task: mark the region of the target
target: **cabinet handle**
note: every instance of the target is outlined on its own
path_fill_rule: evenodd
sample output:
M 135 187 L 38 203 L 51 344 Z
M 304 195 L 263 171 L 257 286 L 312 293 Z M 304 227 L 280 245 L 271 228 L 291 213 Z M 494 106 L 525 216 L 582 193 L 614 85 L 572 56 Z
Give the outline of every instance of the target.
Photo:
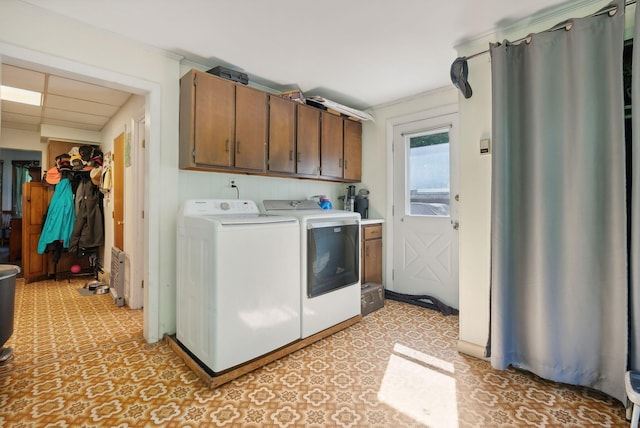
M 225 151 L 228 152 L 229 152 L 230 147 L 228 146 L 230 146 L 230 142 L 228 138 L 226 141 L 226 146 Z
M 344 163 L 344 169 L 348 169 L 347 165 L 347 161 L 345 158 Z
M 238 140 L 236 143 L 236 150 L 237 148 L 236 152 L 239 153 L 240 153 L 240 143 Z
M 297 162 L 300 163 L 301 161 L 301 152 L 297 152 Z
M 339 167 L 342 168 L 343 166 L 343 160 L 341 157 L 339 160 Z
M 293 150 L 290 150 L 290 154 L 289 158 L 291 158 L 288 160 L 292 161 L 293 159 Z

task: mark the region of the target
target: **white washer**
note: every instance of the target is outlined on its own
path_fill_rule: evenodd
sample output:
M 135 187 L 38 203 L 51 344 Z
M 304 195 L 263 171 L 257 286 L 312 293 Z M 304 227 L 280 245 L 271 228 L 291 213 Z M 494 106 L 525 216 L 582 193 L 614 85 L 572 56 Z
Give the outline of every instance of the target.
M 178 214 L 177 241 L 177 302 L 176 339 L 214 373 L 226 370 L 268 353 L 300 338 L 300 274 L 299 259 L 300 237 L 298 220 L 293 217 L 268 216 L 260 213 L 255 203 L 249 200 L 187 200 Z
M 322 210 L 314 200 L 264 200 L 265 213 L 288 216 L 294 216 L 300 220 L 300 285 L 302 309 L 301 325 L 303 339 L 359 315 L 361 311 L 360 250 L 360 213 L 338 210 Z M 315 280 L 317 287 L 312 284 Z

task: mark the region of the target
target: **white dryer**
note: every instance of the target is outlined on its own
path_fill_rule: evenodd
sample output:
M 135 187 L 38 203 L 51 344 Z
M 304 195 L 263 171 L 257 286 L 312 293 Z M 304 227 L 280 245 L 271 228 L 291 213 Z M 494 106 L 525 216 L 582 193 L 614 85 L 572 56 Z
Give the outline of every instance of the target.
M 266 213 L 298 218 L 300 222 L 300 287 L 302 307 L 301 322 L 303 339 L 361 314 L 360 248 L 360 213 L 338 210 L 322 210 L 316 202 L 309 200 L 263 200 Z
M 176 339 L 214 373 L 221 372 L 270 352 L 300 338 L 300 240 L 299 223 L 296 217 L 261 215 L 254 201 L 240 200 L 203 199 L 186 201 L 179 212 L 177 230 L 177 303 Z

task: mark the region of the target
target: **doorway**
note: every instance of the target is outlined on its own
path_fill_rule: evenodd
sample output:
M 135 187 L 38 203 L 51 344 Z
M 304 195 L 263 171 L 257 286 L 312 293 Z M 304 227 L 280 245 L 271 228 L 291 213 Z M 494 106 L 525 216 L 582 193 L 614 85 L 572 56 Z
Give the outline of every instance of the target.
M 392 272 L 393 290 L 400 293 L 412 295 L 429 295 L 457 309 L 459 305 L 458 272 L 458 180 L 457 113 L 397 124 L 393 128 L 393 268 Z
M 145 108 L 159 115 L 160 110 L 160 85 L 137 78 L 96 68 L 88 68 L 83 65 L 47 55 L 21 49 L 15 49 L 4 47 L 8 52 L 0 47 L 0 55 L 5 54 L 2 58 L 2 62 L 9 63 L 19 63 L 21 67 L 36 70 L 46 70 L 50 72 L 54 70 L 61 75 L 89 82 L 144 95 L 146 99 Z M 156 267 L 158 263 L 159 253 L 155 251 L 144 251 L 145 261 L 139 265 L 131 266 L 131 270 L 140 270 L 149 285 L 144 295 L 145 309 L 144 337 L 149 342 L 154 342 L 160 339 L 159 325 L 157 317 L 151 317 L 149 313 L 158 313 L 158 298 L 159 290 L 151 284 L 155 282 L 148 280 L 150 270 L 145 267 L 149 265 Z M 143 186 L 141 191 L 146 193 L 149 188 L 143 185 L 148 179 L 150 171 L 145 169 L 143 182 L 135 184 Z M 159 136 L 159 122 L 151 127 L 153 130 L 152 135 Z M 149 244 L 149 237 L 145 233 L 142 245 L 148 248 Z M 104 246 L 107 254 L 111 247 L 111 241 Z M 152 257 L 153 261 L 149 262 L 148 257 Z M 160 153 L 153 153 L 157 157 Z M 107 259 L 104 264 L 109 264 Z M 136 239 L 140 240 L 139 234 Z

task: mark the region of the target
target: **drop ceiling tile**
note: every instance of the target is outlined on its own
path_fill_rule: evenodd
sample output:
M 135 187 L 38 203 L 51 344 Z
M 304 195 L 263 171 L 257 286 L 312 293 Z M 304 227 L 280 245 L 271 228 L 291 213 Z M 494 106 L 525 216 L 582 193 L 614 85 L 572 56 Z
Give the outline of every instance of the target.
M 1 128 L 7 128 L 27 131 L 36 132 L 40 131 L 40 124 L 30 124 L 18 122 L 14 122 L 2 120 L 0 124 Z
M 32 116 L 23 114 L 19 114 L 8 112 L 2 111 L 2 121 L 19 123 L 34 124 L 39 125 L 40 121 L 40 116 Z
M 72 122 L 79 122 L 88 124 L 93 125 L 97 125 L 104 126 L 109 119 L 108 117 L 100 116 L 77 112 L 71 112 L 63 110 L 53 109 L 49 108 L 45 108 L 43 112 L 43 118 L 50 119 L 55 119 L 67 121 Z
M 42 107 L 35 106 L 31 105 L 8 101 L 2 101 L 1 103 L 3 115 L 6 112 L 19 114 L 23 114 L 33 116 L 40 116 L 42 111 Z
M 45 74 L 43 73 L 17 67 L 5 64 L 2 64 L 2 85 L 39 92 L 44 92 L 45 84 Z
M 127 101 L 131 94 L 129 93 L 100 86 L 88 83 L 56 76 L 49 76 L 48 87 L 48 93 L 59 95 L 106 104 L 114 106 L 121 106 Z
M 73 112 L 81 112 L 93 115 L 108 117 L 113 116 L 118 110 L 120 106 L 117 106 L 72 98 L 71 97 L 48 94 L 45 99 L 45 108 L 51 108 Z
M 69 121 L 47 118 L 42 120 L 43 125 L 44 124 L 58 126 L 63 127 L 79 129 L 93 131 L 101 131 L 104 125 L 90 125 L 86 123 Z

